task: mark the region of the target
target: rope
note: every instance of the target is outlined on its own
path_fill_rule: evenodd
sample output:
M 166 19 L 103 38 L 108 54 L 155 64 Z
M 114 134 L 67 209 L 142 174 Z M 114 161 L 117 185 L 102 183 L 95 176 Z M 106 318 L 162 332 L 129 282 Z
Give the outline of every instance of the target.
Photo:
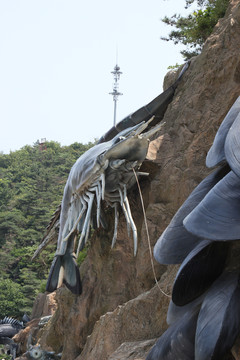
M 153 259 L 153 256 L 151 246 L 149 233 L 148 228 L 146 214 L 143 199 L 141 190 L 139 182 L 134 168 L 133 169 L 133 170 L 136 180 L 139 192 L 142 208 L 143 212 L 144 220 L 147 236 L 149 251 L 151 263 L 153 273 L 155 282 L 156 283 L 158 288 L 162 294 L 169 298 L 171 298 L 171 296 L 165 293 L 161 288 L 158 282 L 156 275 Z

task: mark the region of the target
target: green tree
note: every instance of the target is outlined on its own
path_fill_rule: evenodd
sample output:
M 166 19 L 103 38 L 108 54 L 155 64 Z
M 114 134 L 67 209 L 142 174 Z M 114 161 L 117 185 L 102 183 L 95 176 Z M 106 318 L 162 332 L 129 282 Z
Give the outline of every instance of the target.
M 23 293 L 22 294 L 21 286 L 18 284 L 14 282 L 9 279 L 5 279 L 0 281 L 0 318 L 3 318 L 4 316 L 8 316 L 21 319 L 22 316 L 24 312 L 24 310 L 26 303 L 26 299 Z
M 55 250 L 55 245 L 51 246 L 40 255 L 35 261 L 30 260 L 38 246 L 52 215 L 61 202 L 63 191 L 70 169 L 79 156 L 89 149 L 93 144 L 89 143 L 85 145 L 78 143 L 62 147 L 59 143 L 51 141 L 41 146 L 38 142 L 31 146 L 25 146 L 21 149 L 6 155 L 0 153 L 0 296 L 0 318 L 5 315 L 14 316 L 25 311 L 29 313 L 37 292 L 44 289 L 50 266 Z M 19 303 L 15 294 L 19 293 Z
M 197 9 L 187 16 L 186 17 L 176 14 L 169 18 L 167 16 L 162 19 L 163 22 L 175 28 L 171 31 L 167 37 L 161 37 L 161 39 L 167 41 L 171 40 L 176 44 L 181 43 L 186 46 L 186 50 L 180 51 L 186 60 L 200 53 L 203 45 L 207 38 L 212 32 L 214 27 L 217 23 L 219 19 L 223 17 L 229 4 L 229 0 L 186 0 L 186 9 L 195 2 L 197 3 Z

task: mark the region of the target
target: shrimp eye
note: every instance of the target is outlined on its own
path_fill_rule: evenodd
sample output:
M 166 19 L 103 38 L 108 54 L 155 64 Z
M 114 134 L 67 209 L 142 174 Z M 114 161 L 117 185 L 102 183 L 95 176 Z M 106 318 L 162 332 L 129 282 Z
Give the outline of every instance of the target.
M 120 136 L 117 138 L 116 139 L 114 142 L 114 144 L 116 144 L 125 139 L 127 138 L 123 136 Z

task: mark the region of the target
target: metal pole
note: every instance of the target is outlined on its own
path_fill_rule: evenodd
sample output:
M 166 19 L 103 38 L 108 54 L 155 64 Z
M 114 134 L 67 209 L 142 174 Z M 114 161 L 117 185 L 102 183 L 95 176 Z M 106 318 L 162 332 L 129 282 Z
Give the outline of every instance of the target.
M 116 64 L 115 68 L 114 66 L 114 71 L 111 72 L 113 75 L 114 76 L 113 91 L 110 93 L 109 94 L 113 95 L 114 107 L 114 116 L 113 125 L 116 126 L 116 114 L 117 106 L 118 96 L 123 94 L 118 91 L 118 86 L 119 86 L 118 82 L 122 73 L 121 71 L 120 73 L 120 67 Z
M 116 113 L 117 105 L 117 101 L 118 100 L 114 99 L 114 120 L 113 125 L 116 126 Z

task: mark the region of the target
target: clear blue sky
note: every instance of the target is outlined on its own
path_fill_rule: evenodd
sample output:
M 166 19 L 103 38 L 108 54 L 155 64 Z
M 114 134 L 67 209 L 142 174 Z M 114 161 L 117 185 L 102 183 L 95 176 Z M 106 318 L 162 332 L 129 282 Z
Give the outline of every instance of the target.
M 185 0 L 100 0 L 0 0 L 0 117 L 1 121 L 0 142 L 0 151 L 6 153 L 19 149 L 27 144 L 31 145 L 42 138 L 57 141 L 64 145 L 68 145 L 74 142 L 86 143 L 100 137 L 113 125 L 113 101 L 111 95 L 113 80 L 111 72 L 116 62 L 116 50 L 118 47 L 118 63 L 123 73 L 120 78 L 119 89 L 124 95 L 119 98 L 117 116 L 118 121 L 147 103 L 162 92 L 162 82 L 168 66 L 183 62 L 179 46 L 160 40 L 160 36 L 167 35 L 171 29 L 160 21 L 166 15 L 177 13 L 185 13 Z

